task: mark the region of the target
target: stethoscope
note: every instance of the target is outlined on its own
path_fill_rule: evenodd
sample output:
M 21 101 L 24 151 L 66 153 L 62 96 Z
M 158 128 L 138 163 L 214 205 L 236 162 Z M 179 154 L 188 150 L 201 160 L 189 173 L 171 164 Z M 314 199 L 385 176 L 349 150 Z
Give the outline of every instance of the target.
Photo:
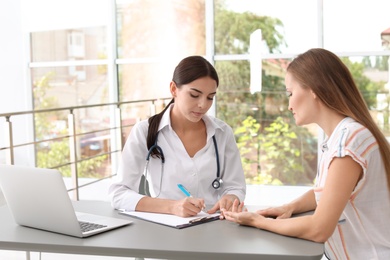
M 158 136 L 159 132 L 157 132 L 156 140 L 154 144 L 150 148 L 147 153 L 145 166 L 143 175 L 145 179 L 143 182 L 143 188 L 146 195 L 150 196 L 147 185 L 147 172 L 151 154 L 154 149 L 158 150 L 160 154 L 161 164 L 160 188 L 160 190 L 157 196 L 156 195 L 157 198 L 160 194 L 162 189 L 162 177 L 164 173 L 165 156 L 164 155 L 162 148 L 157 144 Z M 216 135 L 212 136 L 212 137 L 216 155 L 217 171 L 216 175 L 217 177 L 212 181 L 211 186 L 215 189 L 217 190 L 222 186 L 223 182 L 222 178 L 220 175 L 220 165 L 218 148 L 215 136 Z

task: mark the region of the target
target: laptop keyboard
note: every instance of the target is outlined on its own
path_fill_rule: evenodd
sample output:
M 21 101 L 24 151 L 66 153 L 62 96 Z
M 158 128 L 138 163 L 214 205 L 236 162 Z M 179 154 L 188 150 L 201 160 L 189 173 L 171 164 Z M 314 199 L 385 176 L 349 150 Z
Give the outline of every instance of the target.
M 105 225 L 98 224 L 87 222 L 85 222 L 79 221 L 80 227 L 82 231 L 82 232 L 86 232 L 94 230 L 101 228 L 106 227 Z

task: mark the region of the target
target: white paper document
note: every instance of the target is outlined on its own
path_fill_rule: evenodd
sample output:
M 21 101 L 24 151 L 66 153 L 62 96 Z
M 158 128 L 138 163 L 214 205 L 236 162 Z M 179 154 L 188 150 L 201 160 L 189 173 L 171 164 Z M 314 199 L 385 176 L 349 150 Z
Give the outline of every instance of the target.
M 133 211 L 121 211 L 120 213 L 148 221 L 168 226 L 180 229 L 181 228 L 189 227 L 219 219 L 220 213 L 209 214 L 204 212 L 199 212 L 196 216 L 192 217 L 180 217 L 175 215 L 145 212 Z

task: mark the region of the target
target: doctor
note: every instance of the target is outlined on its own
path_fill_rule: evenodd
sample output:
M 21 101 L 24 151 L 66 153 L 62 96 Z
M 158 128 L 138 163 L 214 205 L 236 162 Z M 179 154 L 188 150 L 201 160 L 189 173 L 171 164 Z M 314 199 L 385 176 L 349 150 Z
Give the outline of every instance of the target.
M 239 153 L 232 129 L 225 122 L 206 114 L 212 105 L 217 92 L 219 81 L 216 70 L 207 60 L 200 56 L 190 56 L 183 59 L 175 68 L 170 86 L 170 91 L 173 98 L 164 110 L 148 119 L 138 122 L 132 129 L 123 149 L 121 162 L 118 171 L 118 180 L 110 186 L 109 190 L 112 206 L 117 209 L 171 214 L 184 217 L 193 216 L 200 212 L 207 205 L 213 205 L 207 213 L 214 213 L 221 209 L 230 210 L 234 201 L 241 202 L 245 199 L 246 187 L 244 174 Z M 146 176 L 149 186 L 150 196 L 139 194 L 143 186 L 141 176 Z M 178 184 L 182 184 L 190 194 L 185 195 L 182 190 L 178 188 Z

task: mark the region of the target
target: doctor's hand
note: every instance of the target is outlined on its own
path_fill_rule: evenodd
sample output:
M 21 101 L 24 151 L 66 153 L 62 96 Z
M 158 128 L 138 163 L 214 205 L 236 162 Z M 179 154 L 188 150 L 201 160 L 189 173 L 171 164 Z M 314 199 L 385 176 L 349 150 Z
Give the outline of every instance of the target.
M 242 212 L 243 207 L 243 203 L 241 203 L 236 195 L 228 194 L 222 197 L 211 209 L 207 211 L 207 213 L 212 214 L 219 210 L 222 212 L 220 213 L 222 213 L 220 218 L 222 219 L 224 218 L 223 213 L 224 210 L 228 210 L 229 211 L 234 209 L 235 210 L 241 210 Z
M 183 217 L 188 217 L 195 216 L 201 211 L 204 209 L 204 200 L 202 199 L 190 197 L 186 197 L 186 198 L 176 201 L 174 201 L 172 209 L 172 214 Z

